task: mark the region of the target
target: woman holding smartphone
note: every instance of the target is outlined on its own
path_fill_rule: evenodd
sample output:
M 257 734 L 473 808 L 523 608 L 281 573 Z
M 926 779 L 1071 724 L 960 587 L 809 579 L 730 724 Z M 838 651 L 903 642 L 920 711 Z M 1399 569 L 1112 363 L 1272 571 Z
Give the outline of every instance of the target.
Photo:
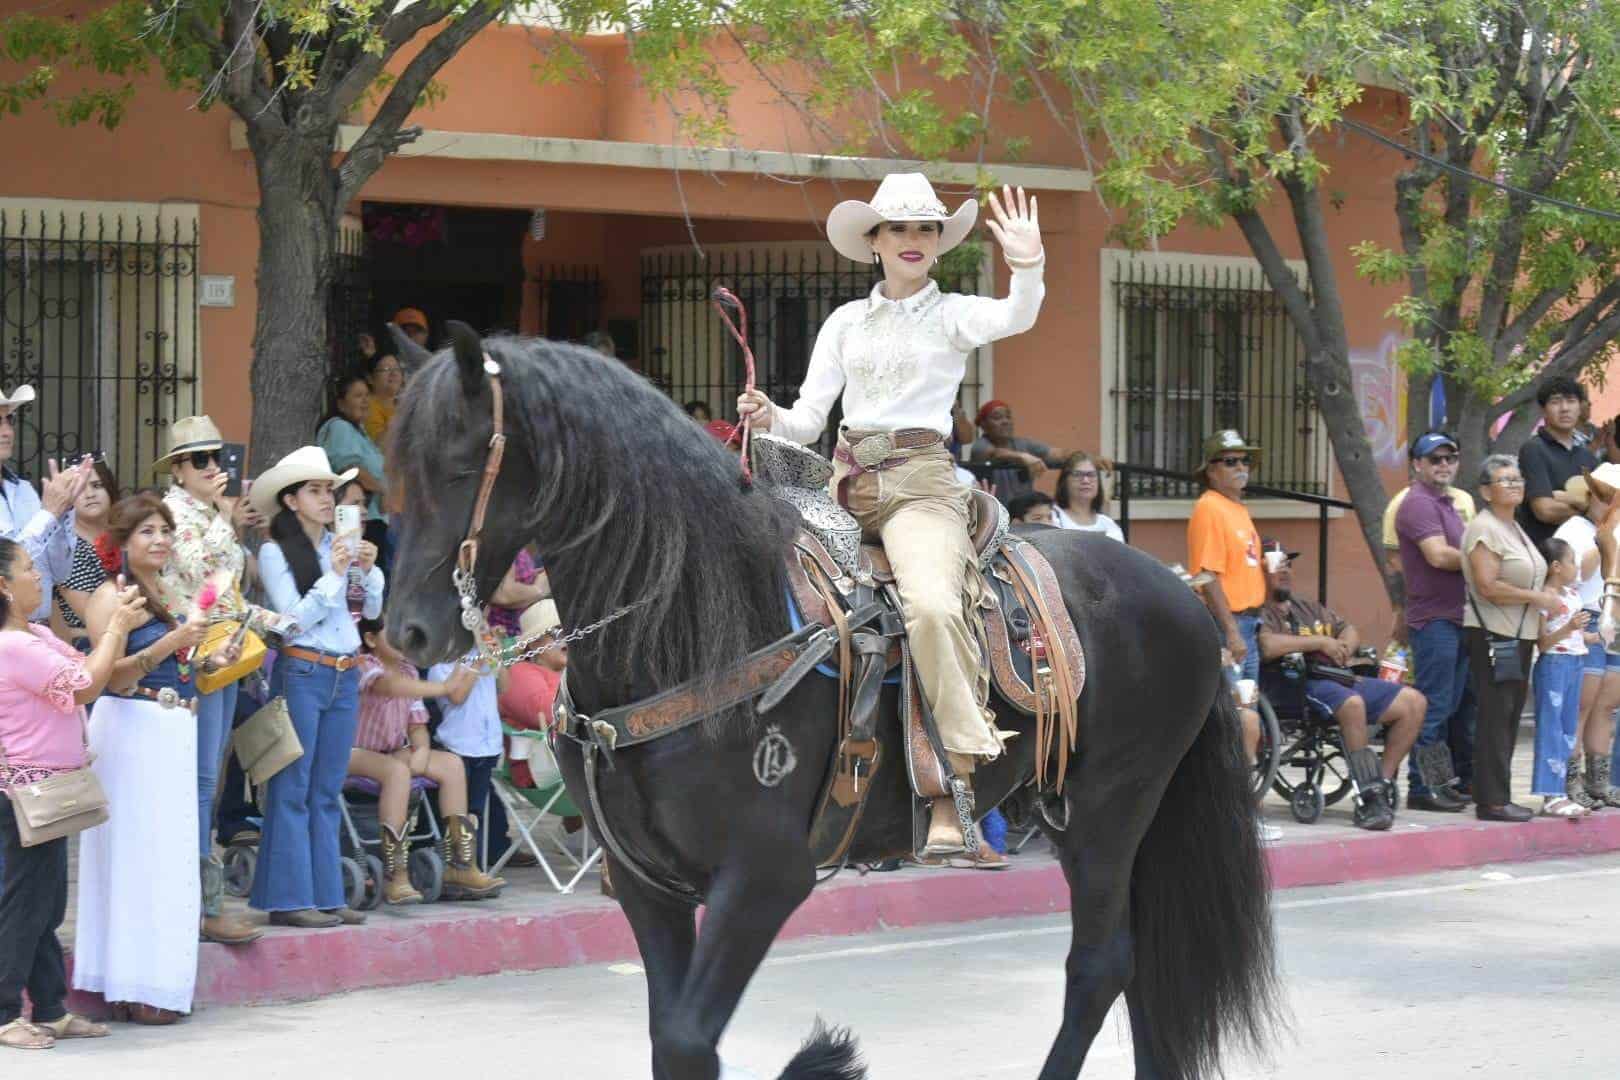
M 225 443 L 216 425 L 207 415 L 177 419 L 170 431 L 170 451 L 153 465 L 156 473 L 168 472 L 173 483 L 162 499 L 174 521 L 173 551 L 162 571 L 162 582 L 177 610 L 199 619 L 197 599 L 211 585 L 229 609 L 249 614 L 239 597 L 247 559 L 237 533 L 250 509 L 242 499 L 226 494 L 230 479 L 221 459 Z M 224 870 L 213 850 L 213 806 L 228 747 L 238 693 L 238 683 L 234 682 L 197 696 L 197 759 L 198 851 L 202 897 L 202 939 L 231 946 L 257 941 L 263 931 L 245 920 L 223 913 Z
M 351 565 L 359 569 L 358 615 L 375 620 L 382 612 L 384 581 L 375 546 L 354 536 L 334 536 L 334 490 L 355 478 L 354 470 L 338 476 L 320 447 L 309 445 L 291 453 L 259 478 L 248 497 L 258 511 L 271 517 L 269 538 L 259 551 L 260 571 L 270 606 L 290 621 L 273 675 L 305 753 L 269 780 L 262 801 L 264 824 L 250 905 L 269 913 L 271 924 L 318 928 L 360 923 L 366 918 L 346 905 L 339 850 L 340 794 L 358 724 L 360 636 L 349 603 Z

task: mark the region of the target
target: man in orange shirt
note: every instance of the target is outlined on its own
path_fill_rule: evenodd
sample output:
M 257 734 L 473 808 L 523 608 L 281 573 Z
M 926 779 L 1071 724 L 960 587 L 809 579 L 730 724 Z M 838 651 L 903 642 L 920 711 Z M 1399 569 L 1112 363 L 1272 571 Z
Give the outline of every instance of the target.
M 1202 465 L 1195 474 L 1206 489 L 1198 499 L 1188 523 L 1189 573 L 1207 572 L 1213 576 L 1201 594 L 1225 637 L 1227 648 L 1247 679 L 1258 679 L 1260 652 L 1258 642 L 1259 614 L 1267 596 L 1257 529 L 1241 500 L 1259 447 L 1250 445 L 1236 430 L 1221 430 L 1204 441 Z

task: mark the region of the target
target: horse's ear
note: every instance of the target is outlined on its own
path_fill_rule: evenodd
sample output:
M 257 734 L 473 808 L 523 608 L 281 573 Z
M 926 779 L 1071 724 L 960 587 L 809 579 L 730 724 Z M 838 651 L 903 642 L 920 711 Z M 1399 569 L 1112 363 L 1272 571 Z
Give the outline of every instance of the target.
M 475 396 L 484 381 L 484 350 L 480 336 L 470 325 L 450 319 L 446 325 L 465 393 L 470 397 Z
M 386 325 L 403 366 L 411 373 L 419 370 L 432 358 L 432 353 L 417 343 L 395 324 L 390 322 Z

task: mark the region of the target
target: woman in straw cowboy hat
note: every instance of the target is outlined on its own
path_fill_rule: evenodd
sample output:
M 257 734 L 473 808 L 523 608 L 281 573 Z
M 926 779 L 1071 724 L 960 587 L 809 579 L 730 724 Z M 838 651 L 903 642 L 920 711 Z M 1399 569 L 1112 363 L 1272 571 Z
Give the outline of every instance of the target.
M 1042 302 L 1044 257 L 1035 200 L 1009 188 L 988 198 L 993 218 L 988 224 L 1012 273 L 1009 294 L 1004 300 L 943 293 L 929 275 L 938 258 L 964 240 L 976 219 L 977 203 L 968 201 L 949 214 L 922 173 L 902 173 L 885 176 L 871 202 L 845 201 L 833 209 L 826 229 L 836 251 L 853 261 L 874 264 L 884 276 L 867 298 L 838 307 L 820 330 L 797 402 L 791 409 L 776 407 L 760 390 L 747 391 L 738 400 L 739 416 L 779 435 L 807 444 L 821 435 L 834 402 L 842 398 L 843 414 L 832 484 L 835 496 L 888 551 L 901 595 L 919 681 L 935 718 L 954 773 L 969 782 L 977 759 L 995 759 L 1003 748 L 986 703 L 988 684 L 980 665 L 975 611 L 979 586 L 968 531 L 969 491 L 958 479 L 944 441 L 952 431 L 952 410 L 972 349 L 1030 329 Z M 963 850 L 963 835 L 951 799 L 936 800 L 925 852 L 945 854 Z
M 292 452 L 258 478 L 248 496 L 255 509 L 270 518 L 270 538 L 260 549 L 261 574 L 271 607 L 291 621 L 272 676 L 305 753 L 269 780 L 261 804 L 264 817 L 259 859 L 249 904 L 269 913 L 271 924 L 315 929 L 365 921 L 346 905 L 339 847 L 340 795 L 358 725 L 359 672 L 356 665 L 361 640 L 354 615 L 375 620 L 382 612 L 384 580 L 374 544 L 333 536 L 334 489 L 353 479 L 356 471 L 335 474 L 323 449 L 308 445 Z M 359 568 L 359 613 L 351 612 L 348 600 L 350 564 Z
M 163 582 L 180 611 L 191 611 L 204 590 L 212 586 L 232 611 L 236 609 L 247 558 L 237 532 L 256 518 L 245 500 L 225 494 L 229 478 L 220 459 L 225 440 L 209 416 L 193 416 L 176 420 L 170 430 L 170 451 L 154 463 L 153 472 L 170 475 L 172 485 L 162 498 L 174 520 L 173 550 L 163 572 Z M 202 913 L 201 931 L 203 939 L 229 945 L 250 943 L 263 935 L 258 927 L 223 912 L 224 870 L 213 850 L 213 804 L 230 736 L 239 686 L 234 682 L 197 697 L 197 757 L 198 847 L 201 871 Z

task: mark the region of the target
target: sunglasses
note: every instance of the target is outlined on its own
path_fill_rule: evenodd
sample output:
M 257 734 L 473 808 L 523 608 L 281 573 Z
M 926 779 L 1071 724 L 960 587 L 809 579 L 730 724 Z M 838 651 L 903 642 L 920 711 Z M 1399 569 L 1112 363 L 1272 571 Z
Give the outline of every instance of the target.
M 210 450 L 191 452 L 186 458 L 193 468 L 200 470 L 207 468 L 210 463 L 216 463 L 220 461 L 219 452 Z
M 1439 454 L 1429 455 L 1426 460 L 1433 464 L 1439 465 L 1450 464 L 1456 464 L 1459 460 L 1459 455 L 1453 453 L 1448 454 Z
M 1251 457 L 1248 455 L 1230 455 L 1223 457 L 1212 459 L 1212 463 L 1218 463 L 1230 468 L 1245 467 L 1251 465 Z

